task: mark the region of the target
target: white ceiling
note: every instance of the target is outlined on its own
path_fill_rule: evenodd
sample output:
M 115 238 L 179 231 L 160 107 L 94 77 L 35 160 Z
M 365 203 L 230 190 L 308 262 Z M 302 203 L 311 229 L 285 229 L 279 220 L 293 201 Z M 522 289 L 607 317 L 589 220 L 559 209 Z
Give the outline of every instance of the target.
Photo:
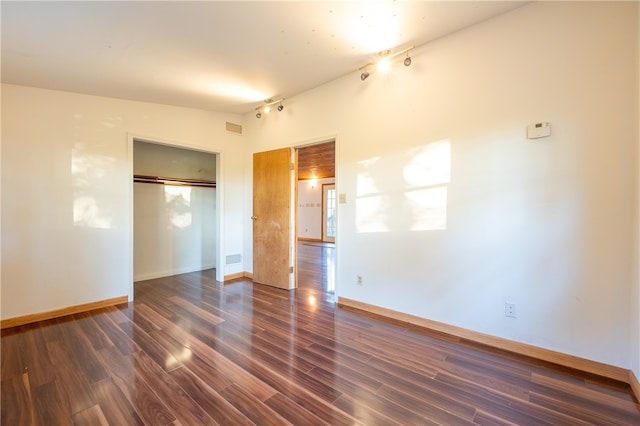
M 358 78 L 358 68 L 384 49 L 396 50 L 411 45 L 420 46 L 437 38 L 520 6 L 527 2 L 387 1 L 228 2 L 208 1 L 77 1 L 61 2 L 1 1 L 1 82 L 6 83 L 234 113 L 249 113 L 266 98 L 290 97 L 349 73 Z

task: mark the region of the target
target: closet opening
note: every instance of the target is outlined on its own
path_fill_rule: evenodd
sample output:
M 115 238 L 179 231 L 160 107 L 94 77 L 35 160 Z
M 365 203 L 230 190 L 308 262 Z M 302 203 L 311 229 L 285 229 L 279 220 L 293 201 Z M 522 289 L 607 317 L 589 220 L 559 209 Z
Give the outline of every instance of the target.
M 133 282 L 191 272 L 215 269 L 217 265 L 217 245 L 216 170 L 216 154 L 134 139 L 133 146 Z

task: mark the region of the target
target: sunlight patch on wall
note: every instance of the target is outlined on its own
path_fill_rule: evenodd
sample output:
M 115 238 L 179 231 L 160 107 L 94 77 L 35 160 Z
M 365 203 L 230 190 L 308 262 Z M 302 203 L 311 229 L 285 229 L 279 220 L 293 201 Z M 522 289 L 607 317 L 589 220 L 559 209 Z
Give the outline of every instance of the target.
M 101 229 L 111 229 L 111 223 L 110 219 L 102 216 L 96 200 L 91 197 L 86 197 L 78 196 L 74 198 L 73 212 L 74 220 L 74 225 L 79 226 Z
M 385 223 L 386 219 L 386 200 L 380 194 L 380 190 L 376 184 L 374 172 L 376 167 L 380 160 L 380 156 L 357 162 L 358 169 L 356 195 L 356 224 L 357 232 L 388 232 L 389 229 Z
M 451 161 L 450 140 L 442 141 L 434 142 L 412 150 L 408 154 L 411 159 L 403 171 L 404 178 L 408 188 L 418 188 L 406 192 L 405 196 L 408 203 L 412 218 L 411 231 L 439 230 L 446 229 L 447 209 L 447 185 L 450 181 Z
M 380 192 L 376 184 L 373 176 L 369 170 L 375 167 L 376 163 L 381 159 L 378 157 L 358 162 L 357 189 L 356 197 L 360 197 L 372 194 L 376 194 Z
M 417 187 L 430 186 L 449 183 L 450 179 L 451 159 L 450 142 L 446 140 L 431 143 L 423 147 L 415 148 L 409 151 L 408 155 L 411 159 L 404 169 L 403 173 L 405 181 L 409 187 Z
M 191 187 L 185 186 L 177 186 L 165 185 L 164 187 L 165 199 L 171 222 L 173 226 L 182 229 L 189 227 L 192 222 L 192 214 L 190 210 L 191 202 Z
M 408 202 L 411 215 L 413 219 L 410 230 L 414 231 L 437 230 L 446 229 L 447 197 L 447 187 L 439 187 L 406 192 L 405 196 Z
M 73 221 L 75 226 L 88 227 L 102 229 L 112 229 L 112 219 L 106 210 L 111 206 L 109 198 L 112 185 L 111 177 L 114 173 L 116 159 L 90 152 L 84 143 L 77 142 L 72 149 L 71 162 L 71 170 L 73 190 Z
M 410 149 L 403 154 L 383 158 L 379 157 L 357 162 L 356 215 L 356 231 L 362 233 L 401 231 L 419 231 L 442 230 L 447 229 L 447 217 L 448 185 L 450 181 L 451 169 L 451 149 L 449 140 L 443 140 Z
M 385 223 L 387 218 L 388 204 L 386 201 L 386 197 L 380 196 L 371 196 L 356 199 L 356 231 L 360 233 L 387 232 L 391 230 Z

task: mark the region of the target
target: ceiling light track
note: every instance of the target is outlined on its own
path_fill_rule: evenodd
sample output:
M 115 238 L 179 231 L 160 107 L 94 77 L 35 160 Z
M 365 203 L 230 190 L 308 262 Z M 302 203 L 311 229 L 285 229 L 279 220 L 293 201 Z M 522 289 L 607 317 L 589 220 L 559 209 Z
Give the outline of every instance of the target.
M 413 45 L 396 51 L 386 50 L 380 51 L 377 55 L 377 59 L 362 66 L 357 70 L 361 71 L 360 78 L 363 82 L 370 76 L 369 69 L 375 66 L 379 69 L 385 71 L 389 69 L 391 60 L 396 57 L 405 54 L 405 58 L 403 64 L 408 67 L 412 64 L 412 60 L 408 53 L 416 47 Z
M 284 98 L 280 98 L 275 100 L 271 99 L 265 100 L 261 106 L 255 108 L 256 112 L 256 118 L 261 118 L 263 114 L 269 113 L 274 105 L 278 104 L 276 108 L 279 112 L 284 109 L 284 105 L 282 103 L 284 100 Z

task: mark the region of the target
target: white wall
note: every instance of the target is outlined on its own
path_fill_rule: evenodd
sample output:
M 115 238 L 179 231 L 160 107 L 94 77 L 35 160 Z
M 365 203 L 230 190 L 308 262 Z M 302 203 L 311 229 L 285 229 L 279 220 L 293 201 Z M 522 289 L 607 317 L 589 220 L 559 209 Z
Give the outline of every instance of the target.
M 637 89 L 638 61 L 636 3 L 574 2 L 536 2 L 414 50 L 412 67 L 397 66 L 390 74 L 373 74 L 363 83 L 355 73 L 289 100 L 283 112 L 258 121 L 246 115 L 245 122 L 254 152 L 337 135 L 337 191 L 347 195 L 347 204 L 338 204 L 338 294 L 349 298 L 505 338 L 628 368 L 637 352 L 630 343 L 633 316 L 629 300 L 633 292 L 633 224 L 636 193 Z M 551 121 L 553 136 L 539 140 L 525 139 L 525 125 L 539 121 Z M 517 320 L 504 317 L 504 301 L 517 303 Z M 356 286 L 356 275 L 364 276 L 364 286 Z M 250 233 L 244 241 L 250 254 Z M 250 189 L 250 172 L 245 183 Z
M 134 281 L 138 281 L 189 272 L 216 268 L 216 189 L 203 187 L 161 185 L 145 183 L 134 183 Z
M 298 225 L 297 236 L 301 238 L 321 240 L 323 236 L 322 233 L 322 220 L 323 184 L 328 184 L 336 182 L 333 177 L 328 179 L 306 180 L 298 180 Z
M 2 319 L 11 318 L 130 294 L 132 286 L 132 205 L 131 135 L 218 153 L 219 186 L 217 190 L 220 194 L 218 208 L 222 225 L 220 255 L 243 252 L 243 204 L 242 189 L 244 172 L 242 136 L 225 131 L 225 120 L 241 124 L 242 117 L 198 110 L 7 85 L 2 85 Z M 227 265 L 226 274 L 243 271 L 243 264 Z

